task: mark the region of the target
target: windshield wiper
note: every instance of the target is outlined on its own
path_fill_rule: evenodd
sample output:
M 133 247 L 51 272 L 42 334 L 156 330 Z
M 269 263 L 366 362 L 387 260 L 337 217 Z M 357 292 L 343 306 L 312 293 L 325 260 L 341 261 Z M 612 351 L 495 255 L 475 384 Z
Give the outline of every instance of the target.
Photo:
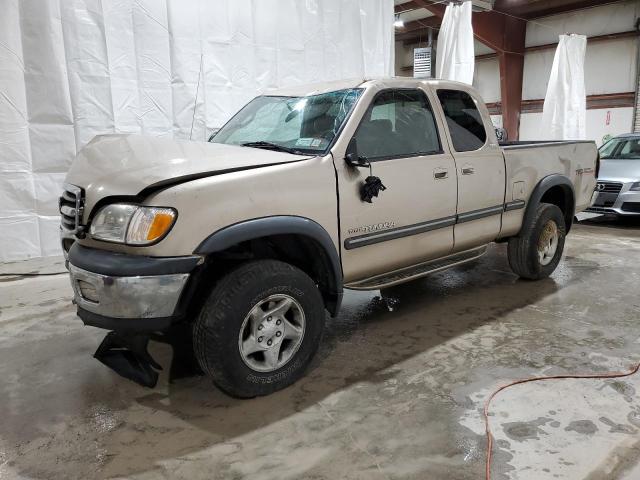
M 298 150 L 280 145 L 273 143 L 265 141 L 256 141 L 243 143 L 240 145 L 242 146 L 267 149 L 276 151 L 280 151 L 295 154 L 299 154 L 303 153 Z

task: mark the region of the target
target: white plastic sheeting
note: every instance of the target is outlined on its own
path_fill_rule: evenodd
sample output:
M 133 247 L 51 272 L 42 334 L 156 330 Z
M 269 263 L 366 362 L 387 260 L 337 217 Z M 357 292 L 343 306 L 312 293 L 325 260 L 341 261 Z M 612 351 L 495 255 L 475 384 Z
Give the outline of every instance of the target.
M 467 1 L 460 4 L 449 4 L 446 8 L 437 40 L 436 65 L 436 78 L 458 81 L 471 85 L 473 81 L 475 57 L 474 50 L 474 41 L 472 23 L 472 1 Z
M 260 92 L 285 85 L 346 78 L 393 75 L 393 0 L 0 0 L 0 261 L 59 254 L 57 201 L 65 173 L 77 151 L 98 133 L 138 133 L 189 138 L 196 104 L 192 139 L 203 140 L 211 129 L 221 126 L 241 105 Z M 199 80 L 198 97 L 194 103 Z
M 560 36 L 554 59 L 543 107 L 542 126 L 541 138 L 551 140 L 577 140 L 586 139 L 586 95 L 584 71 L 587 36 L 572 34 Z

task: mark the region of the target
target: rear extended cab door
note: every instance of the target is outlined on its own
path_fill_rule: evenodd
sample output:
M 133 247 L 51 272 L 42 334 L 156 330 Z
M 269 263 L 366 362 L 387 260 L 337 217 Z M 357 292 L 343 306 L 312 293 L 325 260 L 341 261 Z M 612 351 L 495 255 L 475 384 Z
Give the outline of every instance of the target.
M 454 252 L 458 252 L 489 243 L 495 240 L 500 234 L 505 195 L 505 160 L 498 143 L 488 111 L 482 100 L 472 88 L 434 83 L 432 87 L 438 102 L 439 116 L 445 119 L 447 124 L 444 135 L 455 160 L 458 182 L 457 205 L 457 220 L 454 229 Z

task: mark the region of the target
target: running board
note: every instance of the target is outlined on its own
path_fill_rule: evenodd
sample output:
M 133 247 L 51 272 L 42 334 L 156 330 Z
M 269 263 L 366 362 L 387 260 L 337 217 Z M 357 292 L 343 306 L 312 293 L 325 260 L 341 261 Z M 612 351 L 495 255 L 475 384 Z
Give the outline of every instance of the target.
M 427 275 L 475 260 L 479 258 L 486 253 L 488 247 L 484 246 L 445 257 L 387 273 L 356 282 L 345 284 L 345 288 L 356 290 L 372 290 L 389 287 L 423 277 Z

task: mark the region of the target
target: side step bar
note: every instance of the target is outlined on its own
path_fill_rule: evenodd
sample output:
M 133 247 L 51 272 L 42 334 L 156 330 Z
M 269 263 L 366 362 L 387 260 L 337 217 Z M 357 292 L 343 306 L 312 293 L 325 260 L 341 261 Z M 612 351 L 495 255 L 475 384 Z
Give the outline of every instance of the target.
M 372 290 L 389 287 L 410 281 L 424 276 L 478 259 L 487 252 L 487 245 L 462 252 L 439 259 L 404 268 L 356 282 L 345 284 L 345 288 L 356 290 Z

